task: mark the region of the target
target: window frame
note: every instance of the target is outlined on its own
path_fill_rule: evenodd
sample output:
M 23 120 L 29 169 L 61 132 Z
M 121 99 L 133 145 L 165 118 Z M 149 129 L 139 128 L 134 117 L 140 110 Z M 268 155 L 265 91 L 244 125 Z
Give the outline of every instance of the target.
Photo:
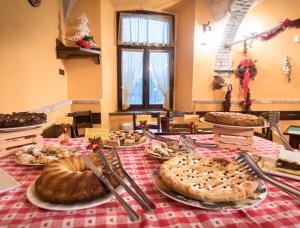
M 117 11 L 116 16 L 116 23 L 117 21 L 116 31 L 117 37 L 119 37 L 119 25 L 120 13 L 134 13 L 143 14 L 164 15 L 171 16 L 172 20 L 172 29 L 173 47 L 157 47 L 145 46 L 121 45 L 117 44 L 117 83 L 118 111 L 144 110 L 164 110 L 162 105 L 149 105 L 149 86 L 150 88 L 149 81 L 149 52 L 152 50 L 161 50 L 169 53 L 169 84 L 170 88 L 169 93 L 170 93 L 169 97 L 170 101 L 170 110 L 173 110 L 174 85 L 174 48 L 175 28 L 174 30 L 175 24 L 175 16 L 171 14 L 149 11 L 136 10 L 132 11 Z M 122 91 L 121 87 L 122 83 L 122 74 L 121 69 L 122 65 L 122 49 L 144 49 L 143 62 L 143 105 L 130 105 L 129 109 L 125 110 L 122 110 Z

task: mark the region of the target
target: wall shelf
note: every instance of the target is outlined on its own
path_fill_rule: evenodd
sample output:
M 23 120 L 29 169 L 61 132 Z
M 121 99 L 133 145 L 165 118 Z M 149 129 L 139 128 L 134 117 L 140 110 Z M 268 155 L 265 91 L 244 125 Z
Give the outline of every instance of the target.
M 68 47 L 63 44 L 60 40 L 56 39 L 56 54 L 58 59 L 66 59 L 70 57 L 94 57 L 97 59 L 97 63 L 100 64 L 100 57 L 101 55 L 100 48 L 92 48 L 90 49 L 78 47 Z

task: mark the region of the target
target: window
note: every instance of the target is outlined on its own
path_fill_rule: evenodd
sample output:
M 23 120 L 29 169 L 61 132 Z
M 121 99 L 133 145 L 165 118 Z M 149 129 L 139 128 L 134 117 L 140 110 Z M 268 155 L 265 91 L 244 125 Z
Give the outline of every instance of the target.
M 174 56 L 173 39 L 174 33 L 173 29 L 174 19 L 173 15 L 135 11 L 117 13 L 118 28 L 118 106 L 119 110 L 154 109 L 173 109 L 173 83 L 174 79 L 173 70 L 173 60 Z

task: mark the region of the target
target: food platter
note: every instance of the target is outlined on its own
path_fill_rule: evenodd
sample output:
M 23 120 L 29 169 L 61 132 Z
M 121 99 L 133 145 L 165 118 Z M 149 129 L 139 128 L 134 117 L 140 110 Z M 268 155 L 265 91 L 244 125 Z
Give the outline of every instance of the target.
M 21 148 L 17 151 L 16 150 L 15 162 L 20 165 L 29 166 L 43 166 L 48 164 L 53 161 L 57 160 L 61 158 L 67 158 L 74 155 L 77 150 L 75 151 L 68 150 L 64 147 L 58 144 L 47 144 L 48 148 L 52 146 L 58 150 L 56 151 L 50 150 L 45 146 L 42 147 L 37 145 L 28 145 Z M 80 148 L 81 147 L 76 147 L 76 149 Z M 41 162 L 41 161 L 45 161 L 46 162 Z
M 150 156 L 161 160 L 168 160 L 174 157 L 174 156 L 181 155 L 190 155 L 195 153 L 195 151 L 192 151 L 187 148 L 186 149 L 186 153 L 174 152 L 175 153 L 169 156 L 166 155 L 164 156 L 161 154 L 157 152 L 153 151 L 152 146 L 153 148 L 156 144 L 158 147 L 157 149 L 162 149 L 163 151 L 163 148 L 159 146 L 163 143 L 161 142 L 154 142 L 146 148 L 145 152 Z M 179 143 L 177 142 L 171 142 L 174 143 Z M 169 149 L 168 147 L 167 149 Z
M 30 126 L 17 127 L 1 128 L 0 127 L 0 132 L 6 133 L 10 132 L 14 132 L 27 130 L 37 128 L 42 126 L 47 123 L 41 123 L 43 124 L 29 125 Z
M 154 171 L 152 178 L 154 184 L 159 191 L 167 197 L 171 199 L 186 205 L 192 206 L 198 208 L 206 209 L 211 210 L 240 210 L 252 207 L 260 203 L 266 198 L 267 194 L 267 189 L 263 182 L 261 180 L 258 187 L 254 195 L 254 196 L 244 200 L 233 202 L 218 202 L 216 203 L 212 202 L 208 202 L 197 200 L 191 199 L 171 190 L 167 187 L 165 186 L 160 177 L 159 172 L 159 168 Z
M 110 193 L 96 199 L 90 201 L 77 203 L 59 204 L 49 203 L 51 202 L 46 202 L 40 199 L 35 191 L 35 181 L 31 183 L 27 189 L 26 194 L 29 201 L 29 202 L 38 207 L 43 209 L 61 211 L 77 210 L 89 208 L 104 204 L 105 203 L 111 201 L 114 197 L 112 193 Z M 124 188 L 120 186 L 115 190 L 120 194 L 124 193 Z
M 149 140 L 147 140 L 139 144 L 136 144 L 124 146 L 117 146 L 105 145 L 104 143 L 104 147 L 107 148 L 115 148 L 113 147 L 120 149 L 132 148 L 146 146 L 149 142 Z
M 148 138 L 145 136 L 144 135 L 132 130 L 127 131 L 123 130 L 119 130 L 117 131 L 110 131 L 109 133 L 109 137 L 107 140 L 103 140 L 104 147 L 107 148 L 112 148 L 114 147 L 122 149 L 123 148 L 131 148 L 143 146 L 149 142 Z
M 269 125 L 266 121 L 264 125 L 260 126 L 240 126 L 228 125 L 215 123 L 206 121 L 204 117 L 201 117 L 200 120 L 202 122 L 214 125 L 215 126 L 224 128 L 239 129 L 250 129 L 265 128 L 269 127 Z
M 263 159 L 266 163 L 266 164 L 262 166 L 259 164 L 258 164 L 261 169 L 266 173 L 277 176 L 281 177 L 286 178 L 292 179 L 300 181 L 300 176 L 283 172 L 275 169 L 275 166 L 274 168 L 277 159 L 276 158 L 271 156 L 263 155 L 250 154 L 252 158 L 253 157 L 257 157 Z

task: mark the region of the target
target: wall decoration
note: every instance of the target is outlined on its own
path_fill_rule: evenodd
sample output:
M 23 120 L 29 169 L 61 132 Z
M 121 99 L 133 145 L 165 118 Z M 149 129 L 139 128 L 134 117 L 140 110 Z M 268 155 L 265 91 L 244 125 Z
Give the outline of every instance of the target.
M 79 23 L 79 25 L 75 27 L 72 28 L 78 31 L 77 32 L 76 34 L 72 36 L 67 38 L 67 39 L 76 43 L 79 47 L 86 48 L 96 47 L 96 45 L 94 42 L 93 37 L 90 32 L 89 27 L 88 28 L 89 21 L 85 13 L 83 13 L 78 17 Z
M 289 62 L 289 58 L 286 54 L 283 61 L 283 66 L 282 70 L 285 75 L 287 75 L 288 79 L 289 84 L 291 80 L 291 66 Z
M 280 22 L 279 25 L 271 29 L 264 32 L 265 33 L 255 35 L 254 39 L 259 39 L 262 41 L 266 41 L 271 39 L 278 35 L 280 33 L 284 31 L 288 28 L 300 28 L 300 18 L 295 20 L 291 20 L 287 18 Z
M 223 106 L 223 111 L 226 112 L 230 112 L 231 102 L 231 98 L 232 86 L 230 83 L 227 87 L 227 92 L 225 96 L 225 98 L 222 104 Z
M 251 95 L 249 87 L 249 82 L 251 78 L 253 81 L 257 73 L 257 70 L 255 65 L 255 61 L 253 61 L 250 59 L 245 59 L 241 61 L 234 73 L 235 73 L 236 76 L 239 77 L 243 92 L 243 100 L 241 104 L 244 109 L 244 111 L 248 112 L 251 110 L 250 108 L 252 104 L 253 100 L 251 100 Z
M 34 7 L 38 7 L 40 5 L 41 1 L 42 0 L 28 0 L 30 4 Z

